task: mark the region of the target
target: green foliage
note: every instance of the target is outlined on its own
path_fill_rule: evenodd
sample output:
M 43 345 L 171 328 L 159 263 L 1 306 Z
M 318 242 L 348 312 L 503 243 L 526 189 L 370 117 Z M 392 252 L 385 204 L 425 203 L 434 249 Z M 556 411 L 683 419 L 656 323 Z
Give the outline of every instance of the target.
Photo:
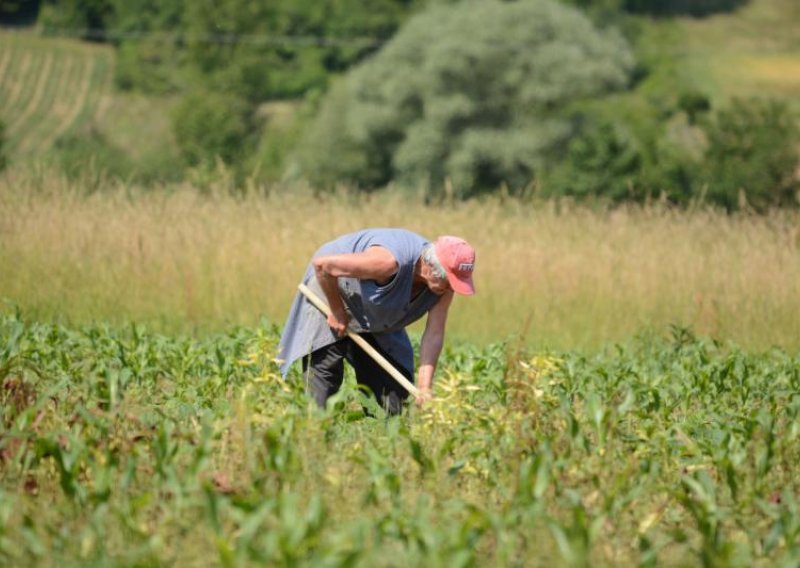
M 162 94 L 179 90 L 180 85 L 181 69 L 186 63 L 186 58 L 183 52 L 181 38 L 175 33 L 183 27 L 185 8 L 183 0 L 113 0 L 114 13 L 113 24 L 114 32 L 119 35 L 116 41 L 117 53 L 115 69 L 115 82 L 121 89 L 137 89 L 150 93 Z
M 703 165 L 702 180 L 707 186 L 709 200 L 730 210 L 736 209 L 746 204 L 758 211 L 797 203 L 797 193 L 800 189 L 800 180 L 797 176 L 797 169 L 800 159 L 798 148 L 800 141 L 800 130 L 795 116 L 785 104 L 767 100 L 752 99 L 733 101 L 729 108 L 719 110 L 708 122 L 706 129 L 708 140 L 708 150 Z
M 390 549 L 393 565 L 450 566 L 543 564 L 548 565 L 796 565 L 800 557 L 800 503 L 794 465 L 800 457 L 800 359 L 778 350 L 755 354 L 694 337 L 690 330 L 675 327 L 670 338 L 649 337 L 599 353 L 527 353 L 502 346 L 449 348 L 443 354 L 433 400 L 398 417 L 368 416 L 349 380 L 329 411 L 316 410 L 298 375 L 282 381 L 274 359 L 279 329 L 265 325 L 200 338 L 160 336 L 134 324 L 125 329 L 42 325 L 8 313 L 0 319 L 0 559 L 6 565 L 204 565 L 215 560 L 221 565 L 384 565 Z
M 698 118 L 711 109 L 711 103 L 708 97 L 702 93 L 696 92 L 687 92 L 680 95 L 678 99 L 678 108 L 686 114 L 690 123 L 695 124 L 698 120 Z
M 641 203 L 649 199 L 664 199 L 673 204 L 686 205 L 691 201 L 697 189 L 696 179 L 704 149 L 702 131 L 689 119 L 689 112 L 650 103 L 632 92 L 604 101 L 594 102 L 576 107 L 572 118 L 574 134 L 561 156 L 553 158 L 545 174 L 539 192 L 546 197 L 567 196 L 581 200 L 599 200 L 612 203 L 633 202 Z M 697 96 L 690 94 L 686 104 L 701 104 L 690 102 Z M 694 108 L 694 116 L 702 111 Z
M 37 23 L 44 28 L 45 32 L 52 29 L 55 33 L 66 31 L 70 33 L 78 32 L 83 39 L 104 39 L 103 34 L 107 29 L 113 15 L 113 0 L 44 0 Z
M 546 156 L 570 137 L 570 124 L 558 114 L 567 103 L 625 87 L 634 61 L 624 41 L 616 34 L 599 32 L 581 13 L 557 3 L 533 1 L 505 2 L 488 0 L 449 5 L 437 5 L 412 19 L 384 49 L 332 89 L 299 157 L 306 176 L 321 187 L 345 180 L 367 190 L 381 186 L 392 180 L 437 192 L 449 177 L 458 194 L 465 197 L 508 184 L 512 191 L 522 191 L 535 177 Z
M 622 5 L 625 10 L 634 13 L 661 16 L 671 16 L 686 15 L 700 17 L 720 12 L 730 12 L 747 3 L 748 0 L 622 0 Z
M 128 178 L 133 170 L 133 165 L 126 153 L 112 144 L 100 133 L 94 129 L 89 129 L 83 132 L 68 135 L 58 139 L 54 145 L 54 153 L 59 167 L 70 179 L 83 179 L 88 180 L 87 175 L 104 177 Z
M 108 178 L 136 183 L 149 184 L 177 180 L 182 173 L 175 163 L 176 156 L 169 152 L 163 152 L 151 154 L 146 153 L 137 159 L 132 158 L 129 154 L 109 140 L 94 127 L 59 138 L 50 152 L 59 168 L 72 180 L 79 180 L 90 190 L 99 189 Z
M 310 89 L 324 88 L 330 74 L 344 70 L 373 52 L 394 33 L 406 16 L 414 10 L 421 0 L 276 0 L 264 4 L 238 0 L 186 2 L 182 0 L 71 0 L 65 1 L 47 0 L 38 22 L 46 29 L 71 33 L 77 30 L 87 39 L 111 40 L 121 50 L 116 80 L 120 87 L 159 93 L 183 89 L 181 76 L 198 70 L 206 89 L 237 93 L 252 102 L 300 96 Z
M 310 89 L 325 88 L 330 73 L 343 70 L 372 52 L 396 30 L 402 20 L 414 7 L 415 1 L 387 0 L 349 0 L 342 2 L 311 0 L 278 0 L 267 4 L 250 2 L 246 0 L 229 0 L 225 2 L 202 1 L 189 3 L 185 14 L 188 58 L 216 90 L 231 90 L 253 101 L 301 96 Z
M 644 188 L 639 184 L 644 157 L 636 139 L 618 123 L 602 122 L 582 129 L 568 144 L 566 156 L 552 175 L 548 177 L 543 193 L 548 196 L 563 195 L 581 199 L 592 198 L 605 198 L 615 202 L 627 200 L 642 201 Z
M 247 157 L 252 143 L 252 110 L 246 101 L 233 95 L 198 91 L 186 96 L 176 108 L 173 119 L 173 128 L 183 157 L 189 166 L 195 166 L 212 164 L 218 159 L 229 165 L 239 163 Z

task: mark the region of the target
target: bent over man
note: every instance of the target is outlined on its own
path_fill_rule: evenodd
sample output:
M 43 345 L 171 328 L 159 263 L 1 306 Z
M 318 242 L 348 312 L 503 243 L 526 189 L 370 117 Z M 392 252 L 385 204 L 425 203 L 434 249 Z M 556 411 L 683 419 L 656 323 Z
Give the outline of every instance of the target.
M 454 293 L 472 295 L 475 291 L 472 277 L 475 264 L 475 250 L 465 240 L 452 236 L 442 236 L 432 243 L 409 230 L 393 228 L 372 228 L 345 235 L 325 244 L 315 252 L 302 281 L 326 300 L 332 311 L 327 318 L 299 293 L 294 299 L 280 343 L 279 358 L 282 362 L 281 371 L 285 377 L 294 361 L 301 360 L 307 389 L 319 406 L 324 408 L 328 398 L 337 392 L 342 385 L 345 359 L 353 366 L 358 382 L 369 387 L 381 405 L 391 414 L 398 414 L 408 393 L 381 367 L 346 336 L 347 329 L 360 334 L 413 383 L 414 352 L 405 327 L 427 314 L 427 320 L 420 347 L 417 383 L 422 400 L 430 397 L 434 374 L 443 343 L 448 312 Z

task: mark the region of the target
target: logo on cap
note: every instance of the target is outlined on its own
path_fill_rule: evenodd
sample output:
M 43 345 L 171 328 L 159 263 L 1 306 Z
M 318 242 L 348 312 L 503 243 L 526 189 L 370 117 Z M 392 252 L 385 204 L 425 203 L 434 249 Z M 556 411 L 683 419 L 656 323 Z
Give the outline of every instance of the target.
M 461 238 L 452 236 L 440 236 L 435 243 L 435 250 L 438 258 L 445 270 L 451 287 L 457 294 L 470 295 L 476 293 L 472 277 L 475 260 L 475 252 L 472 246 Z

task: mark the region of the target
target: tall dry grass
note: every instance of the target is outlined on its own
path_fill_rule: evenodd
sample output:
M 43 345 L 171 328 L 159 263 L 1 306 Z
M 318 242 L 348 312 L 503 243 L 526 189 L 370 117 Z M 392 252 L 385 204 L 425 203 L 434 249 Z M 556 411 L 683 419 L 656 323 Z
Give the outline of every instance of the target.
M 797 213 L 777 213 L 767 216 L 729 216 L 713 211 L 680 212 L 656 206 L 605 211 L 551 204 L 528 204 L 502 199 L 427 207 L 411 199 L 383 195 L 361 200 L 341 196 L 322 199 L 286 193 L 234 197 L 177 187 L 143 193 L 123 186 L 87 196 L 54 175 L 8 175 L 0 180 L 0 297 L 34 318 L 71 321 L 104 320 L 116 324 L 134 320 L 165 331 L 211 330 L 235 324 L 253 325 L 262 317 L 281 325 L 306 263 L 318 245 L 342 233 L 368 226 L 403 226 L 431 238 L 444 233 L 462 235 L 477 247 L 476 297 L 456 299 L 451 312 L 450 337 L 484 343 L 523 335 L 531 344 L 556 348 L 593 348 L 644 332 L 665 333 L 672 323 L 753 349 L 776 345 L 795 350 L 800 344 L 800 217 Z

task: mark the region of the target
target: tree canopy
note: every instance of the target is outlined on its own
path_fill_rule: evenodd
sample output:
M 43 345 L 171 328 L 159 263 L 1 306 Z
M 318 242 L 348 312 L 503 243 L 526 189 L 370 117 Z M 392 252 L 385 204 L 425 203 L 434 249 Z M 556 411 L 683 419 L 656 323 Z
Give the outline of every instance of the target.
M 455 4 L 435 5 L 411 19 L 386 47 L 332 89 L 299 155 L 303 170 L 313 182 L 323 185 L 343 179 L 364 188 L 376 188 L 391 180 L 438 189 L 448 177 L 459 195 L 467 196 L 505 184 L 517 192 L 532 181 L 546 156 L 570 139 L 570 121 L 560 112 L 573 102 L 626 87 L 634 62 L 628 45 L 617 33 L 600 31 L 576 9 L 548 0 L 505 2 L 494 0 L 477 0 Z

